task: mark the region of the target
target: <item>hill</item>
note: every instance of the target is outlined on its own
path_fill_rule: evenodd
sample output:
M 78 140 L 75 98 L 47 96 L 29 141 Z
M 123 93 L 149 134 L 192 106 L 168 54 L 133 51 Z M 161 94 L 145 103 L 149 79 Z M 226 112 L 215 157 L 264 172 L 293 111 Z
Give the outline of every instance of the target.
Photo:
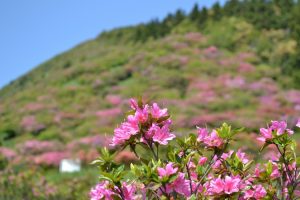
M 61 54 L 37 67 L 29 73 L 12 82 L 0 91 L 0 141 L 5 148 L 28 156 L 29 160 L 39 163 L 41 159 L 45 159 L 41 153 L 54 152 L 75 153 L 80 156 L 81 149 L 73 146 L 87 144 L 89 155 L 85 152 L 82 159 L 94 159 L 95 152 L 90 152 L 91 146 L 98 147 L 108 143 L 104 136 L 112 134 L 114 127 L 123 121 L 122 112 L 127 110 L 129 98 L 142 96 L 147 101 L 155 100 L 170 109 L 177 130 L 181 131 L 199 126 L 217 126 L 226 121 L 235 127 L 246 126 L 247 132 L 253 132 L 271 120 L 282 119 L 294 122 L 300 115 L 300 90 L 298 57 L 299 47 L 297 20 L 296 12 L 284 12 L 288 9 L 295 10 L 299 9 L 299 5 L 294 2 L 282 5 L 282 1 L 258 1 L 254 4 L 250 2 L 228 1 L 223 7 L 216 3 L 211 9 L 194 7 L 191 12 L 187 14 L 179 10 L 175 13 L 169 15 L 162 21 L 155 20 L 132 27 L 126 27 L 102 33 L 96 38 L 83 43 L 67 52 Z M 45 146 L 43 150 L 31 148 L 39 145 Z M 60 154 L 52 154 L 58 158 Z

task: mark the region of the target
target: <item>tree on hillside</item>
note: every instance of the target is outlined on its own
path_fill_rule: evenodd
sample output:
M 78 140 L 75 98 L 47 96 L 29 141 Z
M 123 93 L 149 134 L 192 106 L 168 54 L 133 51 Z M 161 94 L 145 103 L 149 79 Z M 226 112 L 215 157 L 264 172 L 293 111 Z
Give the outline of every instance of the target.
M 189 16 L 190 20 L 195 21 L 198 19 L 199 15 L 199 11 L 198 4 L 196 3 L 193 8 Z
M 220 2 L 216 2 L 212 7 L 213 14 L 212 16 L 213 20 L 220 20 L 222 17 L 222 9 L 219 3 Z
M 206 7 L 203 7 L 199 14 L 198 20 L 197 21 L 200 28 L 204 28 L 203 27 L 208 18 L 208 11 Z
M 224 10 L 224 15 L 229 16 L 236 15 L 240 14 L 240 4 L 239 0 L 229 0 L 225 3 L 224 7 L 223 12 Z
M 185 19 L 185 15 L 183 11 L 180 9 L 178 9 L 175 14 L 174 19 L 174 25 L 177 25 Z

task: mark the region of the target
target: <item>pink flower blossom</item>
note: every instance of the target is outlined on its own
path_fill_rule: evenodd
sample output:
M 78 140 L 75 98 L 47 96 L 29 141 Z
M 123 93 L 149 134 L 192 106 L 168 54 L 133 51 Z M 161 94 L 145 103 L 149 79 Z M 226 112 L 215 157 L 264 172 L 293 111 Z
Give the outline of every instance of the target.
M 130 102 L 131 107 L 133 110 L 137 110 L 138 108 L 138 104 L 136 100 L 132 98 L 131 97 Z
M 145 105 L 144 108 L 140 109 L 142 108 L 137 108 L 136 111 L 135 116 L 136 120 L 137 120 L 142 123 L 145 123 L 147 121 L 148 117 L 148 110 L 149 106 L 147 105 Z
M 133 200 L 134 198 L 134 194 L 135 196 L 136 189 L 135 185 L 131 184 L 126 184 L 128 183 L 124 182 L 122 184 L 122 190 L 124 195 L 124 199 L 127 200 Z
M 204 184 L 204 187 L 206 187 L 208 196 L 209 195 L 214 195 L 227 194 L 231 194 L 237 192 L 239 192 L 241 183 L 242 182 L 240 178 L 238 177 L 230 176 L 226 176 L 225 179 L 217 178 L 211 180 L 211 181 Z
M 108 200 L 113 200 L 113 198 L 111 196 L 115 193 L 113 192 L 109 189 L 108 188 L 109 183 L 108 181 L 104 181 L 98 184 L 93 188 L 91 189 L 90 194 L 90 200 L 102 200 L 104 198 Z
M 156 104 L 158 103 L 153 103 L 151 111 L 152 117 L 158 119 L 160 118 L 168 115 L 167 110 L 166 108 L 162 109 L 160 109 L 160 107 Z
M 223 153 L 221 156 L 222 159 L 225 160 L 229 157 L 231 157 L 231 156 L 234 152 L 235 151 L 231 150 L 227 153 Z
M 222 139 L 220 138 L 215 130 L 213 130 L 210 135 L 211 136 L 209 136 L 205 138 L 204 137 L 204 142 L 207 146 L 212 147 L 220 147 L 223 143 Z
M 226 176 L 224 180 L 224 193 L 229 194 L 231 194 L 239 191 L 239 185 L 241 181 L 242 180 L 238 177 L 234 177 Z
M 161 129 L 159 126 L 155 125 L 154 125 L 150 128 L 154 129 L 152 131 L 154 132 L 153 139 L 154 142 L 158 142 L 159 144 L 166 145 L 169 143 L 167 142 L 175 138 L 176 136 L 168 131 L 171 131 L 169 130 L 169 126 L 168 125 L 164 125 Z
M 173 190 L 180 194 L 184 195 L 185 197 L 189 197 L 191 193 L 190 191 L 189 182 L 189 181 L 185 179 L 185 174 L 183 173 L 179 173 L 177 179 L 176 177 L 175 181 L 169 184 L 167 184 L 166 189 L 166 191 L 168 194 L 173 192 Z
M 271 176 L 270 174 L 271 179 L 275 179 L 280 177 L 281 175 L 279 171 L 277 163 L 273 162 L 272 163 L 272 171 Z
M 131 115 L 129 116 L 128 117 L 127 122 L 122 123 L 120 127 L 115 129 L 114 132 L 114 138 L 113 136 L 111 145 L 114 146 L 120 145 L 124 144 L 127 140 L 129 140 L 132 135 L 136 135 L 139 131 L 139 126 L 137 121 L 135 117 Z
M 244 199 L 253 199 L 253 198 L 257 200 L 263 199 L 266 195 L 267 193 L 265 189 L 262 185 L 255 185 L 251 188 L 253 189 L 246 190 L 244 195 Z
M 167 164 L 165 168 L 161 168 L 159 167 L 157 168 L 158 172 L 160 178 L 166 177 L 167 175 L 167 177 L 174 174 L 178 171 L 178 170 L 177 166 L 176 168 L 173 168 L 173 162 L 172 164 L 171 162 Z
M 197 141 L 199 142 L 203 142 L 204 140 L 208 135 L 209 134 L 207 129 L 205 128 L 203 128 L 197 127 L 198 131 L 198 136 Z
M 260 175 L 263 171 L 260 167 L 260 164 L 258 164 L 255 166 L 254 173 L 255 177 L 259 177 Z
M 287 127 L 287 123 L 284 121 L 272 121 L 271 124 L 270 128 L 273 130 L 275 130 L 277 133 L 277 135 L 282 135 L 285 131 Z
M 207 161 L 207 157 L 204 157 L 204 156 L 200 158 L 198 164 L 198 165 L 203 166 Z
M 296 126 L 300 128 L 300 117 L 297 122 Z
M 243 152 L 239 149 L 236 154 L 239 159 L 240 159 L 243 164 L 245 164 L 249 162 L 249 160 L 246 156 L 246 153 Z
M 215 179 L 210 182 L 210 186 L 208 190 L 209 192 L 210 190 L 211 194 L 219 194 L 223 192 L 224 188 L 224 182 L 221 178 L 217 178 Z
M 207 129 L 203 128 L 198 128 L 198 136 L 197 140 L 198 142 L 202 142 L 208 147 L 215 147 L 219 148 L 223 143 L 223 141 L 218 135 L 218 134 L 216 130 L 214 130 L 210 133 L 208 133 Z
M 263 128 L 260 129 L 260 135 L 261 133 L 262 137 L 258 137 L 257 140 L 264 142 L 268 140 L 272 139 L 272 130 L 268 128 L 269 129 Z

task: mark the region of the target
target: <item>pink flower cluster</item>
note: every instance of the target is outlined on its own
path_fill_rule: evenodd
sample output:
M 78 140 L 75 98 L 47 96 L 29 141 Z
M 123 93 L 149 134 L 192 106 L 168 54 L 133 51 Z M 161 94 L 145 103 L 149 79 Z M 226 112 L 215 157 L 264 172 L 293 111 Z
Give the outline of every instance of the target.
M 261 136 L 257 138 L 260 141 L 264 142 L 272 140 L 273 138 L 281 135 L 287 133 L 288 135 L 292 135 L 294 132 L 290 129 L 287 128 L 287 123 L 284 121 L 272 121 L 271 124 L 271 126 L 267 128 L 261 128 L 260 130 Z
M 38 122 L 35 116 L 26 116 L 22 118 L 21 125 L 23 127 L 25 131 L 33 132 L 37 132 L 44 129 L 45 127 L 44 125 Z
M 61 150 L 62 148 L 62 144 L 58 142 L 52 141 L 45 141 L 33 140 L 29 140 L 22 144 L 18 145 L 18 147 L 19 151 L 23 154 L 36 154 L 53 151 Z
M 123 182 L 121 188 L 115 187 L 117 186 L 113 186 L 107 181 L 103 181 L 99 183 L 98 183 L 95 187 L 91 189 L 90 194 L 90 199 L 93 200 L 100 200 L 104 199 L 108 200 L 112 200 L 116 199 L 113 197 L 118 197 L 123 199 L 124 200 L 129 200 L 138 199 L 134 196 L 136 196 L 136 186 L 132 184 L 129 184 L 125 182 Z
M 269 174 L 269 178 L 272 180 L 279 178 L 281 176 L 278 165 L 276 162 L 269 161 L 269 163 L 271 167 L 271 173 Z M 268 168 L 267 164 L 265 164 L 263 170 L 259 164 L 257 164 L 255 168 L 255 169 L 254 173 L 255 177 L 260 177 L 262 175 L 266 174 L 267 166 Z
M 240 177 L 229 176 L 225 176 L 225 178 L 224 179 L 218 178 L 220 177 L 210 180 L 210 181 L 205 183 L 204 186 L 206 189 L 206 194 L 209 196 L 216 196 L 226 194 L 230 194 L 234 193 L 239 192 L 242 187 L 242 181 Z
M 205 146 L 209 147 L 213 147 L 220 148 L 223 144 L 224 143 L 222 139 L 218 136 L 218 134 L 216 130 L 213 130 L 210 134 L 206 128 L 198 128 L 198 136 L 197 140 L 198 142 L 202 142 Z
M 48 152 L 34 157 L 34 163 L 38 165 L 49 166 L 59 166 L 61 160 L 69 157 L 69 154 L 66 152 Z
M 215 161 L 213 165 L 211 166 L 215 169 L 221 169 L 222 167 L 222 162 L 226 161 L 228 159 L 233 155 L 234 151 L 232 150 L 231 150 L 227 153 L 223 153 L 220 158 L 219 160 L 216 155 L 213 159 Z M 239 159 L 241 163 L 246 164 L 250 161 L 247 157 L 246 154 L 239 149 L 236 153 L 237 158 Z
M 114 199 L 110 196 L 114 193 L 107 187 L 109 186 L 109 182 L 108 181 L 104 181 L 99 183 L 95 186 L 95 187 L 91 189 L 90 194 L 91 200 L 100 200 L 104 198 L 108 200 L 112 200 Z
M 177 177 L 173 182 L 169 183 L 164 187 L 166 188 L 161 187 L 161 191 L 162 191 L 168 194 L 172 193 L 174 191 L 187 197 L 191 196 L 191 192 L 189 188 L 189 181 L 185 179 L 185 174 L 180 172 L 179 172 Z M 173 163 L 168 163 L 165 168 L 161 168 L 159 167 L 157 168 L 158 174 L 161 179 L 165 177 L 169 177 L 177 173 L 178 169 L 173 167 Z
M 113 146 L 120 145 L 129 146 L 136 159 L 140 160 L 143 164 L 137 163 L 131 163 L 130 167 L 133 178 L 128 180 L 126 176 L 127 170 L 116 162 L 109 163 L 99 162 L 99 168 L 107 173 L 102 173 L 103 181 L 90 191 L 91 200 L 114 199 L 169 199 L 228 199 L 251 200 L 276 199 L 285 199 L 290 200 L 300 194 L 300 171 L 297 165 L 297 159 L 295 148 L 295 142 L 290 136 L 295 132 L 288 128 L 286 121 L 274 121 L 266 128 L 261 128 L 259 140 L 265 142 L 261 150 L 270 145 L 278 155 L 264 164 L 252 165 L 255 161 L 250 159 L 241 149 L 235 151 L 228 149 L 234 136 L 242 129 L 233 129 L 224 122 L 220 128 L 210 131 L 205 128 L 198 128 L 197 134 L 191 134 L 183 139 L 178 139 L 176 144 L 168 142 L 175 138 L 174 134 L 170 133 L 170 121 L 167 109 L 162 109 L 155 103 L 151 105 L 139 103 L 132 99 L 131 104 L 132 110 L 126 121 L 116 128 L 112 142 Z M 142 158 L 135 148 L 137 144 L 141 144 L 150 154 Z M 159 152 L 160 145 L 169 145 Z M 295 126 L 300 127 L 300 118 Z M 113 176 L 104 174 L 117 174 Z M 162 156 L 163 152 L 167 154 Z
M 242 200 L 245 199 L 255 199 L 259 200 L 264 198 L 265 197 L 267 193 L 265 189 L 262 185 L 258 184 L 260 185 L 255 185 L 250 188 L 251 189 L 246 190 L 244 195 L 242 199 Z
M 138 142 L 141 142 L 149 144 L 154 142 L 163 145 L 167 145 L 169 141 L 175 138 L 174 134 L 170 133 L 171 120 L 167 119 L 163 119 L 168 117 L 167 109 L 162 109 L 155 103 L 150 107 L 148 104 L 140 106 L 138 104 L 134 99 L 131 99 L 131 107 L 133 110 L 134 114 L 128 116 L 126 121 L 122 123 L 119 127 L 114 130 L 114 136 L 111 144 L 112 146 L 123 145 L 131 139 L 137 137 L 135 138 L 140 138 Z
M 6 159 L 10 160 L 17 156 L 17 154 L 14 150 L 4 147 L 0 147 L 0 155 L 4 156 Z

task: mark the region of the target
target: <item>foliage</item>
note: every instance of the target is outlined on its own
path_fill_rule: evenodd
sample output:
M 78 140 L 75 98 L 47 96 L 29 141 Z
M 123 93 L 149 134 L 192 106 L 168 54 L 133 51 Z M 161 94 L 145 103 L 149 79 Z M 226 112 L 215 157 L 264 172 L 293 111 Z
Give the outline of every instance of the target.
M 141 101 L 137 102 L 132 99 L 131 104 L 132 110 L 128 112 L 127 120 L 115 129 L 112 145 L 123 149 L 129 146 L 131 151 L 135 153 L 136 157 L 140 160 L 140 164 L 131 164 L 130 169 L 126 170 L 124 165 L 115 163 L 113 157 L 107 149 L 103 149 L 100 157 L 92 163 L 99 165 L 100 170 L 99 183 L 90 191 L 91 200 L 114 199 L 130 200 L 135 199 L 261 199 L 297 199 L 299 187 L 299 165 L 295 150 L 296 142 L 289 137 L 295 132 L 288 128 L 285 121 L 272 121 L 269 127 L 260 129 L 261 135 L 258 139 L 263 142 L 262 151 L 269 145 L 274 145 L 280 155 L 262 164 L 257 164 L 253 170 L 254 161 L 249 159 L 247 155 L 240 150 L 234 151 L 229 148 L 235 137 L 243 129 L 233 129 L 224 122 L 221 127 L 210 131 L 206 128 L 198 128 L 198 134 L 192 134 L 184 138 L 177 138 L 176 144 L 169 143 L 176 137 L 169 130 L 171 121 L 166 109 L 160 109 L 155 102 L 151 107 Z M 150 157 L 140 156 L 136 150 L 137 146 L 142 146 Z M 160 154 L 159 148 L 166 148 L 165 155 Z M 297 125 L 300 129 L 300 119 Z

